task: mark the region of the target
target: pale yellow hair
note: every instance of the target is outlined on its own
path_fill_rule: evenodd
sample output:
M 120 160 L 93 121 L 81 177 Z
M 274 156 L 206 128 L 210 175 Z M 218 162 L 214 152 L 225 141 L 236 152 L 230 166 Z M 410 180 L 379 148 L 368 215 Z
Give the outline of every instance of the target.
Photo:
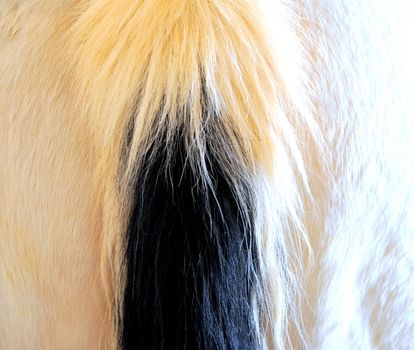
M 217 137 L 225 135 L 231 139 L 232 150 L 242 163 L 225 164 L 230 177 L 237 177 L 240 165 L 249 168 L 256 184 L 259 212 L 256 222 L 262 267 L 266 282 L 265 305 L 258 305 L 258 309 L 265 308 L 270 319 L 264 322 L 270 336 L 268 346 L 281 348 L 285 342 L 287 313 L 295 278 L 289 269 L 291 254 L 287 252 L 288 240 L 302 232 L 298 211 L 301 200 L 295 174 L 301 174 L 301 181 L 307 182 L 292 123 L 298 125 L 304 130 L 313 125 L 302 93 L 306 83 L 299 40 L 293 23 L 295 19 L 289 2 L 234 0 L 197 1 L 181 0 L 161 1 L 97 0 L 84 2 L 80 7 L 80 14 L 70 31 L 74 56 L 75 73 L 78 80 L 80 95 L 84 97 L 84 123 L 89 127 L 102 161 L 99 173 L 101 184 L 105 183 L 105 201 L 114 200 L 109 209 L 119 208 L 120 213 L 115 222 L 123 227 L 123 219 L 128 211 L 128 193 L 117 196 L 118 186 L 125 189 L 139 164 L 143 151 L 166 130 L 169 138 L 177 128 L 184 132 L 190 164 L 202 174 L 206 171 L 203 161 L 206 150 L 202 111 L 202 103 L 206 98 L 210 103 L 211 115 L 220 114 L 222 131 Z M 116 259 L 112 254 L 114 245 L 123 250 L 119 241 L 122 229 L 113 229 L 112 212 L 104 224 L 105 262 L 110 265 L 116 264 L 122 253 L 115 251 Z M 131 138 L 124 176 L 119 186 L 117 173 L 125 136 L 132 124 Z M 179 119 L 184 115 L 191 115 L 188 120 Z

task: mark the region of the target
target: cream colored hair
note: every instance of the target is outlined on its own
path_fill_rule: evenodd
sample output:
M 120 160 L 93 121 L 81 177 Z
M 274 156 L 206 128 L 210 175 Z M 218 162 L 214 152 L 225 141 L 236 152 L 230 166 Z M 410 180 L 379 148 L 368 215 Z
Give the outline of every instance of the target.
M 220 111 L 222 128 L 216 137 L 226 136 L 238 161 L 232 164 L 224 150 L 217 150 L 228 178 L 237 177 L 241 168 L 248 169 L 258 209 L 254 221 L 263 289 L 256 301 L 256 328 L 264 349 L 296 348 L 327 349 L 412 348 L 414 298 L 411 274 L 413 269 L 413 231 L 412 136 L 413 126 L 411 24 L 412 3 L 402 0 L 396 3 L 350 0 L 346 5 L 339 1 L 235 0 L 4 0 L 0 2 L 0 312 L 0 349 L 85 349 L 117 347 L 125 277 L 123 237 L 131 207 L 130 188 L 136 169 L 142 165 L 144 152 L 164 131 L 182 130 L 191 167 L 199 173 L 201 183 L 209 180 L 204 159 L 206 147 L 201 103 L 207 97 L 212 115 Z M 314 263 L 310 263 L 310 245 L 315 250 Z M 184 108 L 192 118 L 180 120 Z M 241 201 L 246 194 L 236 193 Z

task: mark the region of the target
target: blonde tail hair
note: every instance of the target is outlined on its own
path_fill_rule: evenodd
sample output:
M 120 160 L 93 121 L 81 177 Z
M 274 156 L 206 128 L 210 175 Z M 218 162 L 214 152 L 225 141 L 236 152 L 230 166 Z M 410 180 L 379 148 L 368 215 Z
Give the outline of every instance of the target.
M 286 346 L 288 313 L 292 319 L 296 273 L 293 269 L 295 240 L 303 234 L 300 218 L 301 187 L 306 188 L 306 176 L 294 128 L 313 129 L 313 124 L 303 97 L 304 80 L 300 42 L 295 31 L 292 7 L 289 1 L 221 0 L 92 0 L 81 3 L 78 16 L 70 30 L 71 44 L 75 54 L 74 65 L 85 123 L 90 129 L 99 159 L 95 184 L 104 201 L 102 265 L 114 317 L 114 333 L 121 348 L 250 349 L 282 348 Z

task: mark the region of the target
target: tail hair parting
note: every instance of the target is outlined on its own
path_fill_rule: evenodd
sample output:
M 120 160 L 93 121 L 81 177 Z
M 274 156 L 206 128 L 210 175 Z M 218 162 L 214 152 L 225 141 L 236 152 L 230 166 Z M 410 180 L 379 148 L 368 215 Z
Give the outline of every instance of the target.
M 300 45 L 292 23 L 293 15 L 288 1 L 242 0 L 89 0 L 80 4 L 79 13 L 70 33 L 73 43 L 75 72 L 84 107 L 84 114 L 95 144 L 99 161 L 97 181 L 104 200 L 103 263 L 106 267 L 117 323 L 115 327 L 119 346 L 124 349 L 142 348 L 213 349 L 264 349 L 284 346 L 287 332 L 287 316 L 294 279 L 289 269 L 288 242 L 293 234 L 301 232 L 298 180 L 307 183 L 293 125 L 297 123 L 312 128 L 312 122 L 306 110 L 302 92 L 304 84 Z

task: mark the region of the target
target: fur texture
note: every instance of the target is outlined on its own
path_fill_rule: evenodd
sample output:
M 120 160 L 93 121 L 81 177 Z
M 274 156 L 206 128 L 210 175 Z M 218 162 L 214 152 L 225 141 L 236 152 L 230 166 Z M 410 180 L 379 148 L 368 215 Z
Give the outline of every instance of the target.
M 0 199 L 0 349 L 170 349 L 333 349 L 412 349 L 414 290 L 410 276 L 414 268 L 412 215 L 414 199 L 412 139 L 414 106 L 411 97 L 414 59 L 410 43 L 412 3 L 408 0 L 401 0 L 392 6 L 385 1 L 366 1 L 214 0 L 0 0 Z

